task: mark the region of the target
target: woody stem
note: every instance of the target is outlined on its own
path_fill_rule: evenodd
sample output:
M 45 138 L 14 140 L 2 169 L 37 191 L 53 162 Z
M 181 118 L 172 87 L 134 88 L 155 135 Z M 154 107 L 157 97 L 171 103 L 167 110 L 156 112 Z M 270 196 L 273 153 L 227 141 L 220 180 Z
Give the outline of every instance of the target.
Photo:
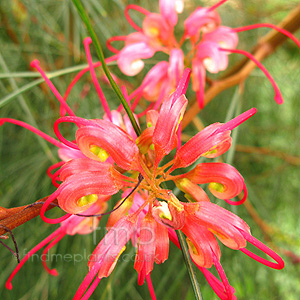
M 17 227 L 27 222 L 36 217 L 40 214 L 40 212 L 42 205 L 48 198 L 48 196 L 37 201 L 32 205 L 24 206 L 16 208 L 7 209 L 6 211 L 6 215 L 2 215 L 0 223 L 1 225 L 6 227 L 12 230 Z M 7 232 L 4 227 L 0 227 L 0 235 L 2 235 L 6 233 Z M 47 210 L 49 210 L 56 206 L 56 205 L 52 205 L 47 208 Z M 53 203 L 57 204 L 57 200 L 54 200 Z M 39 202 L 41 202 L 41 205 L 39 205 Z

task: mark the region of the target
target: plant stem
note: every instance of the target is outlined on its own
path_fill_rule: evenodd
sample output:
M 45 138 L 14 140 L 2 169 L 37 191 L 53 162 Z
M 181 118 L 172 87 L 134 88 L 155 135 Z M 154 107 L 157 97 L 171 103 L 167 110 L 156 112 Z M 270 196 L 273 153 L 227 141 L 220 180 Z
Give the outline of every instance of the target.
M 195 273 L 193 268 L 191 259 L 189 255 L 188 248 L 183 236 L 182 232 L 179 230 L 175 232 L 177 233 L 177 235 L 181 248 L 182 253 L 186 264 L 189 275 L 193 288 L 196 300 L 202 300 L 202 297 L 199 284 Z
M 30 204 L 26 206 L 10 208 L 7 209 L 0 207 L 1 214 L 0 215 L 0 235 L 2 235 L 6 233 L 5 227 L 9 228 L 11 230 L 25 223 L 38 216 L 39 216 L 41 208 L 43 203 L 47 200 L 48 196 L 39 200 L 32 204 Z M 56 201 L 52 201 L 53 205 L 50 205 L 47 209 L 47 211 L 57 206 L 57 200 L 54 200 Z
M 137 135 L 138 137 L 141 133 L 141 131 L 139 126 L 136 121 L 130 108 L 121 91 L 112 77 L 105 62 L 104 55 L 100 44 L 93 28 L 91 24 L 88 16 L 85 11 L 83 6 L 80 0 L 72 0 L 78 11 L 83 21 L 86 26 L 89 33 L 96 49 L 96 51 L 102 65 L 102 67 L 113 89 L 120 100 L 120 101 L 124 108 L 128 116 Z

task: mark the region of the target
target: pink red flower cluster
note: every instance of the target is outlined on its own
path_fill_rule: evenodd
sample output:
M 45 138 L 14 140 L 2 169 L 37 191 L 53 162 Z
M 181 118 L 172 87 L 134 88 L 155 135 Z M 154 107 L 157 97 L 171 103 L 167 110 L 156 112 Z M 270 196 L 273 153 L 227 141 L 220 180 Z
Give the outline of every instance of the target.
M 221 254 L 217 239 L 231 249 L 239 250 L 258 261 L 272 268 L 281 269 L 285 264 L 279 256 L 252 236 L 248 225 L 241 219 L 229 211 L 211 202 L 208 196 L 199 185 L 208 183 L 211 193 L 216 197 L 234 205 L 242 204 L 247 197 L 247 191 L 242 175 L 233 167 L 224 163 L 196 163 L 200 157 L 215 158 L 226 152 L 231 146 L 231 131 L 257 112 L 254 107 L 225 124 L 215 123 L 207 127 L 181 146 L 180 138 L 180 124 L 187 105 L 187 100 L 185 96 L 190 74 L 189 69 L 185 70 L 174 92 L 166 98 L 159 111 L 155 110 L 146 111 L 147 126 L 137 138 L 132 128 L 120 112 L 110 111 L 94 73 L 93 65 L 88 55 L 89 68 L 98 93 L 107 113 L 104 118 L 91 120 L 77 117 L 40 67 L 37 60 L 31 64 L 38 69 L 62 105 L 61 116 L 53 125 L 57 140 L 20 121 L 9 119 L 0 119 L 0 126 L 7 122 L 20 125 L 38 134 L 59 148 L 61 158 L 65 160 L 55 165 L 48 172 L 57 189 L 46 201 L 41 210 L 41 216 L 44 221 L 52 224 L 61 223 L 61 227 L 28 253 L 7 281 L 6 288 L 12 288 L 11 281 L 20 268 L 32 254 L 50 242 L 43 254 L 66 234 L 87 233 L 93 229 L 87 229 L 85 219 L 91 217 L 100 217 L 110 196 L 122 191 L 123 197 L 111 212 L 107 226 L 109 231 L 94 250 L 88 264 L 89 271 L 75 295 L 73 299 L 88 299 L 101 279 L 110 275 L 130 238 L 137 249 L 134 267 L 138 274 L 138 284 L 143 284 L 146 279 L 150 289 L 152 298 L 155 299 L 150 277 L 155 263 L 163 263 L 168 257 L 170 240 L 179 246 L 175 230 L 181 230 L 186 237 L 191 258 L 203 273 L 214 290 L 221 299 L 235 299 L 234 290 L 229 284 L 220 263 Z M 77 129 L 74 142 L 66 140 L 59 131 L 59 124 L 69 122 L 76 125 Z M 56 219 L 50 219 L 45 216 L 46 209 L 57 198 L 59 206 L 68 214 Z M 277 262 L 271 262 L 260 257 L 246 249 L 247 241 L 264 252 Z M 165 185 L 172 180 L 185 196 L 181 202 Z M 214 264 L 220 276 L 221 282 L 208 271 Z M 230 200 L 244 191 L 244 198 L 237 202 Z M 183 170 L 180 175 L 174 175 L 173 171 L 188 167 L 189 171 Z M 173 151 L 175 156 L 166 163 L 165 158 Z M 48 270 L 52 275 L 56 275 L 55 270 Z M 91 40 L 85 39 L 85 46 L 89 44 Z M 59 168 L 56 172 L 51 173 L 54 168 Z
M 238 40 L 237 32 L 263 27 L 270 27 L 288 36 L 300 47 L 300 43 L 290 32 L 271 24 L 258 24 L 237 28 L 232 28 L 221 25 L 221 19 L 216 9 L 228 0 L 222 0 L 210 7 L 197 7 L 184 22 L 184 34 L 178 43 L 176 37 L 175 26 L 178 20 L 178 13 L 183 12 L 184 0 L 159 0 L 160 13 L 152 13 L 143 8 L 136 5 L 128 5 L 125 10 L 125 16 L 129 23 L 136 31 L 126 36 L 117 36 L 110 38 L 107 42 L 107 47 L 116 54 L 113 59 L 117 60 L 118 66 L 123 73 L 129 76 L 137 75 L 144 68 L 144 60 L 153 57 L 156 52 L 163 52 L 169 56 L 169 61 L 160 61 L 149 71 L 140 87 L 128 99 L 143 97 L 148 100 L 157 102 L 154 108 L 158 108 L 163 99 L 174 90 L 177 85 L 185 67 L 192 68 L 192 88 L 196 95 L 200 108 L 204 107 L 204 96 L 206 77 L 206 72 L 217 73 L 226 69 L 228 65 L 228 54 L 233 53 L 242 54 L 253 60 L 269 79 L 275 91 L 275 101 L 279 104 L 284 103 L 279 89 L 272 77 L 262 64 L 251 54 L 242 50 L 237 50 Z M 129 14 L 130 9 L 137 11 L 145 16 L 141 27 L 134 23 Z M 111 45 L 115 41 L 124 41 L 125 45 L 120 51 Z M 191 42 L 189 47 L 185 47 L 187 41 Z M 186 48 L 188 48 L 188 53 L 184 53 Z

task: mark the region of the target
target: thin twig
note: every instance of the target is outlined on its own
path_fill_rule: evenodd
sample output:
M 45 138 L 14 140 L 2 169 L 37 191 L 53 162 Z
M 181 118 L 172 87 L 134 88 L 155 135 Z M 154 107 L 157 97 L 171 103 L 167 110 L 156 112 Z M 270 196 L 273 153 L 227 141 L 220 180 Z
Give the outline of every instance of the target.
M 0 223 L 0 227 L 1 227 L 7 232 L 9 232 L 12 238 L 15 248 L 16 252 L 14 253 L 12 249 L 11 249 L 6 245 L 3 243 L 2 242 L 0 243 L 5 245 L 4 246 L 10 250 L 11 252 L 15 254 L 15 255 L 17 259 L 18 263 L 20 263 L 20 260 L 18 247 L 16 241 L 12 232 L 9 228 L 1 224 Z
M 249 153 L 259 154 L 271 156 L 280 158 L 280 159 L 284 160 L 290 164 L 298 166 L 300 165 L 300 157 L 291 155 L 284 152 L 278 151 L 265 147 L 258 147 L 245 145 L 237 144 L 236 147 L 236 151 L 240 152 Z

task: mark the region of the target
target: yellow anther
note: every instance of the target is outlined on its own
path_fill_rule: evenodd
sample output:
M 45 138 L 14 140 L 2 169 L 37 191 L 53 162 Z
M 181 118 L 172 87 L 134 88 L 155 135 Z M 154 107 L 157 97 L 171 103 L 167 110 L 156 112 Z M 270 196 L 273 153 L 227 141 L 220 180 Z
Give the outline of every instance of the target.
M 79 206 L 81 207 L 95 202 L 98 200 L 98 196 L 95 194 L 89 194 L 91 195 L 87 195 L 82 197 L 77 200 L 78 207 Z
M 121 250 L 120 252 L 114 261 L 110 268 L 108 272 L 108 275 L 110 275 L 110 274 L 113 270 L 115 266 L 116 265 L 119 258 L 121 254 L 125 251 L 126 247 L 125 245 Z
M 186 178 L 182 178 L 177 180 L 176 181 L 176 185 L 180 190 L 185 191 L 185 188 L 190 184 L 190 180 Z
M 217 149 L 212 149 L 214 150 L 210 150 L 201 155 L 204 156 L 209 156 L 207 155 L 215 154 L 217 151 Z
M 199 254 L 196 248 L 192 242 L 189 238 L 186 238 L 186 240 L 190 250 L 194 253 L 192 254 L 198 255 L 199 255 Z
M 148 128 L 152 127 L 152 123 L 151 122 L 147 122 L 147 126 Z
M 102 162 L 106 161 L 109 156 L 109 155 L 106 150 L 105 150 L 102 148 L 95 145 L 94 145 L 90 147 L 90 151 L 94 154 L 99 157 Z
M 209 185 L 209 189 L 212 189 L 218 192 L 219 192 L 223 193 L 225 189 L 225 186 L 223 184 L 214 182 L 211 182 Z
M 219 232 L 215 231 L 212 229 L 208 228 L 209 231 L 221 239 L 223 239 L 224 240 L 229 238 L 223 234 L 222 234 Z
M 178 122 L 176 127 L 175 132 L 177 132 L 178 128 L 180 123 L 183 118 L 183 115 L 181 114 Z
M 159 34 L 159 29 L 155 27 L 150 27 L 148 30 L 149 35 L 153 37 L 157 37 Z
M 122 253 L 126 250 L 126 246 L 124 246 L 121 250 L 117 257 L 116 256 L 115 262 L 118 260 Z
M 184 207 L 180 202 L 177 197 L 173 194 L 170 195 L 171 202 L 169 202 L 170 206 L 172 206 L 175 210 L 176 208 L 177 212 L 182 212 L 184 211 Z
M 172 221 L 172 216 L 168 207 L 168 204 L 165 202 L 160 202 L 161 206 L 158 207 L 159 213 L 159 217 L 162 219 L 166 219 Z
M 168 214 L 163 213 L 165 212 L 160 212 L 159 217 L 162 219 L 166 219 L 172 221 L 172 217 L 170 213 Z

